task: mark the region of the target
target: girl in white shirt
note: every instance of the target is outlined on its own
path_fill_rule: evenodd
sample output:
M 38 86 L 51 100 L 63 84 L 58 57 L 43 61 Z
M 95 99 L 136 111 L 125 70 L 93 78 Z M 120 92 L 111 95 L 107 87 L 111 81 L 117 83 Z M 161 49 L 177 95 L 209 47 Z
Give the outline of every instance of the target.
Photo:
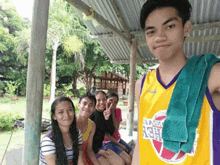
M 45 165 L 43 164 L 52 165 L 81 165 L 83 164 L 82 153 L 82 140 L 81 133 L 76 127 L 75 109 L 73 103 L 70 98 L 64 97 L 60 97 L 55 100 L 52 104 L 51 109 L 52 131 L 49 131 L 42 140 L 41 144 L 40 159 L 40 164 Z

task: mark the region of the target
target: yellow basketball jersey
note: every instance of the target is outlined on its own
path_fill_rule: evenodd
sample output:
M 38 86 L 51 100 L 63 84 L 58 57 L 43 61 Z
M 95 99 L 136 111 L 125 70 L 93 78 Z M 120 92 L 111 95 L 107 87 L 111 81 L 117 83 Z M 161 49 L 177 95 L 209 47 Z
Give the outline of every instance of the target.
M 192 165 L 209 165 L 213 164 L 215 165 L 220 164 L 220 113 L 214 105 L 212 101 L 211 96 L 207 88 L 206 92 L 206 96 L 202 107 L 200 121 L 197 129 L 195 141 L 191 151 L 188 153 L 181 151 L 176 154 L 163 147 L 162 130 L 164 121 L 166 117 L 166 113 L 174 88 L 176 84 L 176 80 L 179 74 L 177 74 L 171 82 L 167 86 L 162 83 L 159 76 L 158 70 L 153 70 L 147 74 L 143 84 L 140 100 L 139 109 L 139 143 L 140 165 L 164 165 L 169 164 Z

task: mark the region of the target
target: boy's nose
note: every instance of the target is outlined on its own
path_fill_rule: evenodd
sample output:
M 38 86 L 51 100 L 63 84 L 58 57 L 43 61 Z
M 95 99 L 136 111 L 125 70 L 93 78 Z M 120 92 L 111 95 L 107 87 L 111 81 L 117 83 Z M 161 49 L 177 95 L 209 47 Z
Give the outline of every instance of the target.
M 166 36 L 164 31 L 158 31 L 155 38 L 155 42 L 160 42 L 166 40 Z

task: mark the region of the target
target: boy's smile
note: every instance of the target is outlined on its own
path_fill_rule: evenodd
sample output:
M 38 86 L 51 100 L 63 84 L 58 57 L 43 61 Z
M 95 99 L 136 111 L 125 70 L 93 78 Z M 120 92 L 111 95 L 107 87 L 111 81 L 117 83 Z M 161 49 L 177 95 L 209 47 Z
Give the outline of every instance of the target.
M 91 115 L 95 108 L 94 101 L 90 100 L 92 99 L 87 98 L 83 98 L 79 104 L 78 105 L 79 109 L 79 113 L 83 116 L 87 118 Z
M 183 49 L 184 37 L 188 35 L 189 31 L 187 26 L 186 25 L 190 22 L 188 22 L 183 26 L 182 20 L 178 15 L 176 9 L 171 7 L 165 7 L 163 8 L 157 9 L 150 13 L 145 22 L 145 33 L 146 41 L 151 52 L 154 56 L 160 60 L 166 60 L 171 59 L 180 55 L 184 55 L 183 53 Z

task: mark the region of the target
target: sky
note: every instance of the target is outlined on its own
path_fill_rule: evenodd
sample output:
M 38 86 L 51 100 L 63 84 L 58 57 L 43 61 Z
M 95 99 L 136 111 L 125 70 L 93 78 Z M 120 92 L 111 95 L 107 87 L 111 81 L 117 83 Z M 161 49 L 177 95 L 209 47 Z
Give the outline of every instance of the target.
M 23 17 L 28 17 L 31 21 L 32 16 L 32 13 L 34 0 L 11 0 L 13 1 L 13 5 L 15 5 L 18 13 Z
M 13 4 L 16 8 L 16 9 L 19 14 L 20 15 L 24 18 L 25 17 L 29 18 L 30 20 L 32 19 L 32 15 L 33 7 L 34 0 L 11 0 Z M 4 1 L 2 0 L 0 0 L 0 1 Z

